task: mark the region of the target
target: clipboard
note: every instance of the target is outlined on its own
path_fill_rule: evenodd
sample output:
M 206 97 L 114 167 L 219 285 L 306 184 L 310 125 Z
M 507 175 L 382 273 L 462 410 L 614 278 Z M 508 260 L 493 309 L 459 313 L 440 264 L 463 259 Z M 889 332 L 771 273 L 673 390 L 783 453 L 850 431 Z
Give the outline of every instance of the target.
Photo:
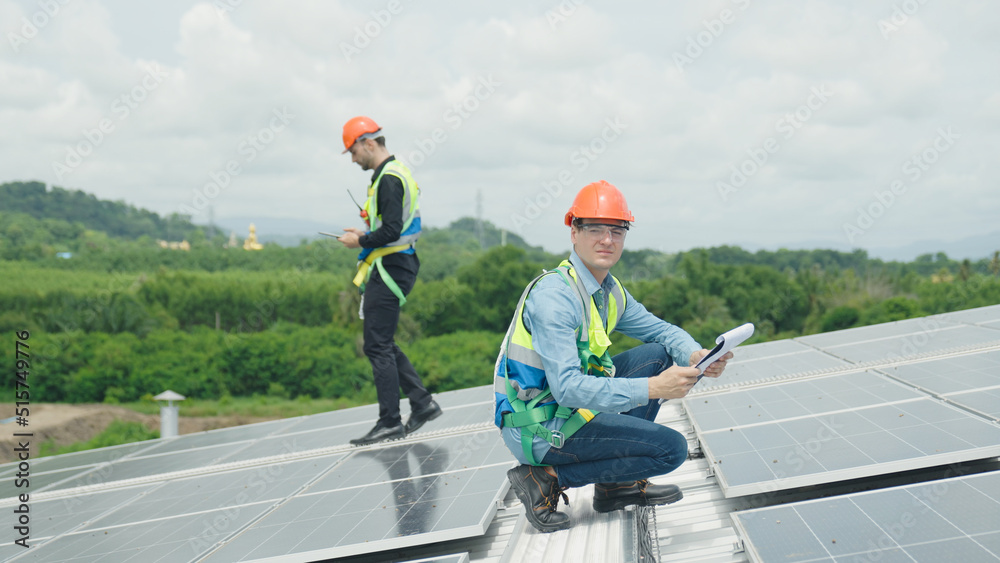
M 716 338 L 716 346 L 693 367 L 699 369 L 698 381 L 702 378 L 705 370 L 712 363 L 746 340 L 753 335 L 755 326 L 751 323 L 746 323 L 724 333 Z M 660 399 L 658 403 L 663 404 L 667 399 Z

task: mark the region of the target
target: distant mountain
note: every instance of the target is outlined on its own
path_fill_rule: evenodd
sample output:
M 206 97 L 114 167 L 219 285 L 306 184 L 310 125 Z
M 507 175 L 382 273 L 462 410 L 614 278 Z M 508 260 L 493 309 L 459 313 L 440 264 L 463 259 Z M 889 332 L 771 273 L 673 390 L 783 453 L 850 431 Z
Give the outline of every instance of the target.
M 919 241 L 903 246 L 891 248 L 874 248 L 868 251 L 870 255 L 885 260 L 892 260 L 909 262 L 921 255 L 942 252 L 946 254 L 950 259 L 957 260 L 969 259 L 975 261 L 992 257 L 994 252 L 1000 250 L 1000 231 L 995 231 L 990 234 L 968 237 L 952 241 L 929 240 Z
M 960 261 L 964 259 L 975 261 L 991 258 L 994 252 L 1000 250 L 1000 230 L 989 234 L 969 237 L 951 241 L 935 240 L 921 240 L 901 246 L 889 247 L 887 246 L 864 248 L 870 258 L 886 261 L 911 262 L 921 255 L 945 253 L 949 259 Z M 754 252 L 759 250 L 776 251 L 780 249 L 797 250 L 827 249 L 851 254 L 857 248 L 838 242 L 815 240 L 805 240 L 785 245 L 757 245 L 746 243 L 740 246 L 746 250 Z

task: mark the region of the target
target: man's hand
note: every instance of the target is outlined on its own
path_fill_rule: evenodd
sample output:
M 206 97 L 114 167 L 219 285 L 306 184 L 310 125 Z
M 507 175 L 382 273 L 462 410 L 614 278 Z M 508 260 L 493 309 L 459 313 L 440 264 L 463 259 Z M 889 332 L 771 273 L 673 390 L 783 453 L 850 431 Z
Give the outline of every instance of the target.
M 357 228 L 347 227 L 344 228 L 345 234 L 337 238 L 346 248 L 360 248 L 359 238 L 365 233 Z
M 723 372 L 726 366 L 728 360 L 733 359 L 733 352 L 730 351 L 707 367 L 703 375 L 707 377 L 718 378 Z M 689 361 L 689 365 L 693 366 L 697 364 L 702 358 L 711 352 L 705 348 L 692 353 Z
M 648 379 L 649 399 L 675 399 L 684 397 L 691 389 L 698 380 L 699 371 L 692 367 L 685 367 L 674 365 L 659 374 Z

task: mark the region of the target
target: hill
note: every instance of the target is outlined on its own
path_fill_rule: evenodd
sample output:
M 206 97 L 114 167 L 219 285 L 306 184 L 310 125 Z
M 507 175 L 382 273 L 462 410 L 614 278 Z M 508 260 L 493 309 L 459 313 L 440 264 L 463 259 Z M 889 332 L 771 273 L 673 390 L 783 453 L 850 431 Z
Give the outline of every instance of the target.
M 113 237 L 126 238 L 138 238 L 144 235 L 154 239 L 173 240 L 192 239 L 197 232 L 205 232 L 209 228 L 199 227 L 191 223 L 188 217 L 176 214 L 164 218 L 153 212 L 135 207 L 126 203 L 103 200 L 79 190 L 68 190 L 58 187 L 47 189 L 45 184 L 37 181 L 24 182 L 13 182 L 0 185 L 0 213 L 22 213 L 39 220 L 50 219 L 80 224 L 87 229 L 104 232 Z

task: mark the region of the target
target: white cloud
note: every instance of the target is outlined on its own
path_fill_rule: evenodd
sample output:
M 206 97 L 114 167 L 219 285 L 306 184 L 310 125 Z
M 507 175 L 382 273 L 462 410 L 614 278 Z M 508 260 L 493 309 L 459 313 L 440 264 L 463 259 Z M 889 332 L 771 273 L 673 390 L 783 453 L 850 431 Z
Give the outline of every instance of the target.
M 211 201 L 217 216 L 277 216 L 329 222 L 338 228 L 357 221 L 345 188 L 360 196 L 369 177 L 341 154 L 340 127 L 351 115 L 370 115 L 385 127 L 390 149 L 412 165 L 424 191 L 423 211 L 428 225 L 439 226 L 475 212 L 475 194 L 482 189 L 486 218 L 554 251 L 566 247 L 562 216 L 578 188 L 601 177 L 621 186 L 639 217 L 629 245 L 674 250 L 714 244 L 797 245 L 804 241 L 846 245 L 842 227 L 896 178 L 905 178 L 903 163 L 927 148 L 943 126 L 962 135 L 864 235 L 855 242 L 871 248 L 926 238 L 928 222 L 954 237 L 992 231 L 1000 206 L 994 185 L 1000 104 L 993 58 L 999 40 L 968 22 L 995 20 L 1000 9 L 986 1 L 951 9 L 928 2 L 886 36 L 878 21 L 892 17 L 892 6 L 864 3 L 723 0 L 678 6 L 625 3 L 455 5 L 443 10 L 404 0 L 380 3 L 301 1 L 283 4 L 242 2 L 226 13 L 213 3 L 189 1 L 160 7 L 154 23 L 118 0 L 73 0 L 17 52 L 9 46 L 0 53 L 0 79 L 17 86 L 0 92 L 0 126 L 15 133 L 0 150 L 1 181 L 37 179 L 168 213 L 191 205 L 233 160 L 241 170 Z M 720 198 L 719 186 L 772 140 L 778 146 L 730 197 Z M 114 126 L 81 162 L 60 177 L 51 166 L 87 143 L 104 119 Z M 0 0 L 5 38 L 32 16 L 35 5 Z M 295 116 L 286 127 L 268 132 L 275 110 Z M 976 205 L 953 205 L 959 194 Z

